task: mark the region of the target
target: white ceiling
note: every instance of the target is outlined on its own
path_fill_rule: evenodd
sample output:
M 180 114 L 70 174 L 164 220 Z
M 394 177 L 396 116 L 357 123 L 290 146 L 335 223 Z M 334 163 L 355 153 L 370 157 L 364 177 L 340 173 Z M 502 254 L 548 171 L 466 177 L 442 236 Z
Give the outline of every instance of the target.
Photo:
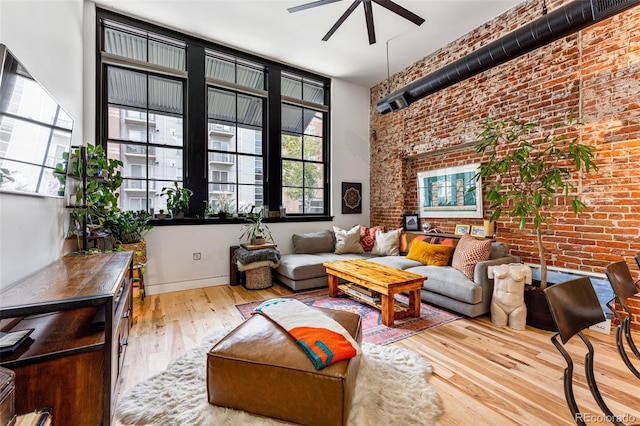
M 327 42 L 321 40 L 353 1 L 341 1 L 289 14 L 288 8 L 309 3 L 313 0 L 96 0 L 97 5 L 258 55 L 331 77 L 340 78 L 370 88 L 387 78 L 387 45 L 390 74 L 394 74 L 518 4 L 520 0 L 395 0 L 395 2 L 426 20 L 420 27 L 373 2 L 373 15 L 377 43 L 369 46 L 363 8 L 361 4 Z

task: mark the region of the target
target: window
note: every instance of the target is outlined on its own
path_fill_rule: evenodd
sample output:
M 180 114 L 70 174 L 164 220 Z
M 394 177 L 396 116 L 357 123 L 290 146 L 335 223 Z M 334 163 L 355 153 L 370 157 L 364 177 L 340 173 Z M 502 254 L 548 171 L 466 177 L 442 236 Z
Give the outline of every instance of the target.
M 29 73 L 4 45 L 0 44 L 0 190 L 27 192 L 52 196 L 64 196 L 66 179 L 64 173 L 55 172 L 58 165 L 60 170 L 64 170 L 63 153 L 69 152 L 73 120 Z
M 108 11 L 98 9 L 99 79 L 97 137 L 107 147 L 110 157 L 122 160 L 124 184 L 121 188 L 120 207 L 124 209 L 165 209 L 165 198 L 159 196 L 162 187 L 172 185 L 174 180 L 195 192 L 190 202 L 188 216 L 204 216 L 205 203 L 216 209 L 228 204 L 231 212 L 249 212 L 252 206 L 267 206 L 274 211 L 285 205 L 288 215 L 327 216 L 329 212 L 328 193 L 328 105 L 330 80 L 310 73 Z
M 208 201 L 210 205 L 218 210 L 223 202 L 231 203 L 232 212 L 249 212 L 254 205 L 262 208 L 262 187 L 264 183 L 262 176 L 263 163 L 262 148 L 264 106 L 265 102 L 263 97 L 243 93 L 236 90 L 209 87 L 208 92 L 209 165 Z
M 324 104 L 324 92 L 322 83 L 308 80 L 303 77 L 290 74 L 283 74 L 282 79 L 282 140 L 281 144 L 282 172 L 282 197 L 287 213 L 316 214 L 324 211 L 326 174 L 324 151 L 324 126 L 326 111 Z

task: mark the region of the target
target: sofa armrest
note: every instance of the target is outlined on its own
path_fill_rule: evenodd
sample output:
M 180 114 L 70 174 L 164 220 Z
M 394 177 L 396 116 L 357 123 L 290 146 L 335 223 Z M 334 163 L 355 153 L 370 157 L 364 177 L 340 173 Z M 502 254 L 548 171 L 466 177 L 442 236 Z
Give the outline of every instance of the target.
M 474 282 L 482 287 L 482 300 L 483 310 L 489 313 L 493 289 L 494 280 L 488 278 L 488 267 L 496 265 L 514 263 L 520 263 L 520 258 L 516 256 L 507 256 L 485 261 L 478 262 L 475 267 L 474 274 Z
M 520 259 L 516 256 L 507 255 L 509 256 L 500 257 L 500 258 L 483 261 L 478 262 L 475 266 L 474 275 L 474 282 L 479 285 L 482 285 L 489 280 L 488 275 L 488 267 L 496 265 L 512 263 L 519 263 Z

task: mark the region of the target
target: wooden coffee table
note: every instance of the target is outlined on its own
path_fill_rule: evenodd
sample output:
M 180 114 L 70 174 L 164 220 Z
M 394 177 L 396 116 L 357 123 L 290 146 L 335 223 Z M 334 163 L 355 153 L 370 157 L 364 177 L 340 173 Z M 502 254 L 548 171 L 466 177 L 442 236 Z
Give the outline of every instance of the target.
M 412 316 L 419 317 L 421 304 L 420 291 L 424 282 L 427 278 L 418 274 L 401 270 L 361 259 L 349 259 L 351 260 L 337 261 L 324 263 L 328 276 L 330 297 L 338 297 L 339 292 L 344 293 L 374 307 L 382 311 L 382 321 L 385 326 L 392 326 L 396 317 Z M 352 292 L 347 291 L 349 287 L 337 285 L 340 278 L 353 283 L 380 294 L 380 303 L 355 296 Z M 406 306 L 395 300 L 394 295 L 402 292 L 409 292 L 409 305 Z

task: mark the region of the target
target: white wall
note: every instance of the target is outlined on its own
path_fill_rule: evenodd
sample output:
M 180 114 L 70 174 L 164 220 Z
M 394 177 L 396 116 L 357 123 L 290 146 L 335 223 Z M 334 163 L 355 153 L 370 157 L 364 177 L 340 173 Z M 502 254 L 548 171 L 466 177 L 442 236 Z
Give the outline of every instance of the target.
M 72 144 L 79 145 L 86 140 L 92 143 L 95 124 L 95 6 L 93 2 L 80 0 L 38 1 L 0 1 L 2 14 L 0 18 L 0 42 L 5 43 L 38 80 L 42 82 L 75 120 Z M 368 122 L 369 92 L 367 88 L 334 79 L 332 90 L 331 177 L 333 222 L 278 223 L 270 226 L 279 248 L 285 253 L 291 251 L 291 237 L 293 233 L 330 229 L 334 225 L 345 228 L 357 224 L 369 224 L 369 169 Z M 225 225 L 163 226 L 152 229 L 146 236 L 149 260 L 145 277 L 148 294 L 229 283 L 229 246 L 237 244 L 241 224 Z M 0 285 L 8 285 L 53 261 L 61 255 L 68 214 L 62 200 L 0 194 Z M 363 211 L 357 215 L 341 215 L 341 182 L 363 182 Z M 203 258 L 197 262 L 192 259 L 193 252 L 200 252 Z
M 358 224 L 368 225 L 370 208 L 369 185 L 369 89 L 339 80 L 334 80 L 332 88 L 331 147 L 331 198 L 332 212 L 335 217 L 332 222 L 278 223 L 269 226 L 280 250 L 284 253 L 291 252 L 291 235 L 295 233 L 329 229 L 334 225 L 345 228 Z M 161 226 L 155 227 L 146 234 L 148 261 L 145 277 L 145 283 L 148 294 L 225 284 L 229 284 L 229 247 L 239 243 L 238 238 L 242 225 L 238 224 L 223 225 Z M 95 3 L 87 1 L 85 9 L 85 41 L 84 45 L 85 65 L 84 101 L 85 105 L 84 124 L 87 134 L 92 134 L 95 124 L 95 35 Z M 363 182 L 363 207 L 362 214 L 341 215 L 341 182 Z M 193 261 L 193 253 L 201 253 L 201 260 Z
M 331 204 L 334 217 L 333 222 L 313 222 L 275 223 L 269 225 L 276 243 L 283 254 L 292 252 L 291 234 L 329 229 L 334 225 L 345 229 L 356 224 L 369 225 L 369 167 L 368 122 L 369 92 L 367 88 L 334 79 L 332 89 L 331 146 Z M 225 284 L 229 284 L 229 246 L 237 245 L 242 224 L 223 225 L 163 226 L 153 228 L 146 236 L 148 256 L 148 262 L 145 278 L 148 294 Z M 363 205 L 362 214 L 341 215 L 341 182 L 362 182 L 363 192 Z M 201 260 L 193 261 L 193 253 L 201 253 Z
M 33 0 L 13 1 L 0 0 L 0 43 L 4 43 L 29 71 L 53 96 L 74 119 L 73 145 L 83 143 L 83 99 L 82 80 L 83 58 L 82 17 L 83 5 L 82 0 L 37 1 Z M 62 255 L 67 215 L 62 199 L 0 193 L 0 288 L 7 286 L 52 262 Z

